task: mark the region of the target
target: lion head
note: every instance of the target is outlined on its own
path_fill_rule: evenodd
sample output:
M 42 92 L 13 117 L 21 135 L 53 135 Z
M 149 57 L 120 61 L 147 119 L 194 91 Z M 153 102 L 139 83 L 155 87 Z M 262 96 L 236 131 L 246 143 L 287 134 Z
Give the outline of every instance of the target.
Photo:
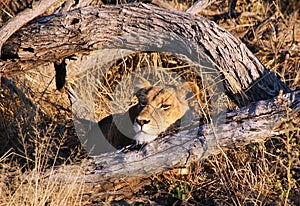
M 146 143 L 151 141 L 158 137 L 159 134 L 163 132 L 173 124 L 183 117 L 189 109 L 189 104 L 188 100 L 194 96 L 198 94 L 198 88 L 196 84 L 191 82 L 186 82 L 181 84 L 177 86 L 155 86 L 151 85 L 148 81 L 144 79 L 140 79 L 139 83 L 135 86 L 138 91 L 134 94 L 137 100 L 137 104 L 129 109 L 129 115 L 132 122 L 135 135 L 128 137 L 134 140 L 139 144 Z

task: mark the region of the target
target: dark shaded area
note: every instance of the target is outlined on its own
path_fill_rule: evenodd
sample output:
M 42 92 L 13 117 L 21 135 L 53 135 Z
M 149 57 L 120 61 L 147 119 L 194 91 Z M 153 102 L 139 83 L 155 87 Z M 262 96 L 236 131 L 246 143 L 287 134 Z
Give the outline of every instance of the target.
M 66 82 L 66 77 L 67 71 L 66 67 L 67 65 L 65 59 L 63 59 L 62 62 L 58 63 L 54 62 L 55 73 L 55 77 L 56 85 L 57 90 L 61 90 L 64 86 Z
M 41 158 L 45 169 L 56 165 L 60 165 L 64 163 L 73 163 L 86 156 L 77 137 L 72 120 L 66 120 L 66 115 L 70 115 L 67 111 L 54 114 L 50 117 L 34 105 L 20 89 L 11 81 L 2 78 L 2 83 L 0 91 L 0 104 L 7 108 L 6 110 L 0 110 L 0 143 L 0 157 L 2 157 L 5 153 L 10 152 L 12 156 L 7 160 L 15 166 L 19 166 L 25 170 L 34 168 L 37 162 L 36 159 Z

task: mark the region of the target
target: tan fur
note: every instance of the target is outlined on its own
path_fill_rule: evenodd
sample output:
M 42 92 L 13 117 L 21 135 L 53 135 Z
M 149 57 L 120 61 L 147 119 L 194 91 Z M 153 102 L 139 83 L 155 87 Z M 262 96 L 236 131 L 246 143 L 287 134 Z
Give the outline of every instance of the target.
M 186 82 L 176 87 L 166 86 L 168 87 L 156 86 L 151 85 L 144 78 L 142 82 L 137 83 L 137 88 L 138 90 L 135 95 L 138 99 L 137 104 L 133 106 L 125 113 L 113 115 L 109 117 L 112 121 L 109 130 L 104 132 L 102 128 L 102 130 L 109 142 L 115 147 L 125 146 L 136 142 L 140 144 L 149 142 L 155 139 L 161 133 L 177 121 L 183 117 L 189 108 L 188 99 L 196 93 L 197 95 L 198 89 L 197 85 L 191 82 Z M 107 121 L 102 120 L 98 123 L 101 128 L 107 127 Z

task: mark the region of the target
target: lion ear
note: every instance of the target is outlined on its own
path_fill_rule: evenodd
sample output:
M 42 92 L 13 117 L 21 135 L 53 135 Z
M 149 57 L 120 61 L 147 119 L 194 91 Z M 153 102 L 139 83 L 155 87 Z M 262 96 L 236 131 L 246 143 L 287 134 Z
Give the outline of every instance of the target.
M 134 83 L 134 90 L 137 91 L 145 87 L 147 87 L 152 86 L 150 82 L 144 78 L 142 77 L 138 77 L 136 81 Z
M 195 97 L 198 101 L 199 99 L 199 88 L 196 83 L 192 82 L 185 82 L 177 86 L 177 88 L 176 92 L 178 96 L 183 98 L 186 99 L 190 99 L 191 97 Z

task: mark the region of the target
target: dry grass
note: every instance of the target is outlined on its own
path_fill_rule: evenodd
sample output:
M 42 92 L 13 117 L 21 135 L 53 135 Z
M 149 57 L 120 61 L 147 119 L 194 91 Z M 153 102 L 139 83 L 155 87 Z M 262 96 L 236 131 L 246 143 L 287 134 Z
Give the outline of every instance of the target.
M 80 162 L 85 155 L 81 148 L 72 123 L 71 107 L 66 94 L 55 91 L 53 80 L 54 69 L 49 66 L 38 71 L 32 71 L 25 74 L 17 74 L 11 77 L 13 83 L 1 88 L 0 99 L 0 141 L 0 205 L 85 205 L 108 204 L 113 203 L 113 199 L 96 197 L 93 193 L 97 194 L 97 189 L 85 191 L 85 186 L 76 181 L 62 184 L 60 180 L 50 180 L 42 175 L 45 169 L 53 170 L 56 165 Z M 173 205 L 188 204 L 211 205 L 300 205 L 300 157 L 299 150 L 300 130 L 288 130 L 290 125 L 284 125 L 287 129 L 286 134 L 270 139 L 265 142 L 250 145 L 213 156 L 202 162 L 196 162 L 189 168 L 188 174 L 180 175 L 171 171 L 148 178 L 142 189 L 136 191 L 129 197 L 119 196 L 117 203 L 121 204 L 142 202 L 152 204 L 164 204 Z M 217 1 L 209 7 L 205 14 L 210 18 L 242 40 L 261 61 L 264 65 L 275 73 L 293 90 L 300 88 L 300 21 L 299 10 L 300 6 L 298 1 L 281 1 L 277 3 L 270 1 L 251 0 L 250 2 L 242 0 L 237 3 L 236 12 L 243 12 L 236 18 L 230 18 L 220 15 L 227 11 L 227 4 L 223 1 Z M 95 98 L 99 103 L 95 110 L 95 118 L 100 119 L 113 112 L 111 102 L 115 103 L 121 111 L 128 107 L 132 88 L 115 90 L 119 82 L 126 82 L 122 79 L 143 67 L 170 68 L 179 73 L 184 68 L 192 68 L 192 66 L 169 55 L 152 53 L 154 54 L 137 54 L 126 57 L 113 65 L 108 73 L 102 74 L 103 80 L 97 85 L 100 89 Z M 7 2 L 2 1 L 0 5 L 1 14 L 0 24 L 15 14 L 9 7 Z M 187 6 L 188 1 L 179 1 L 173 0 L 174 8 L 181 9 Z M 189 80 L 193 80 L 200 83 L 190 71 L 185 74 L 175 73 Z M 162 80 L 171 80 L 166 72 L 159 72 L 153 75 Z M 126 193 L 130 186 L 116 189 L 119 193 Z M 127 91 L 126 95 L 122 95 L 113 91 Z M 70 177 L 81 171 L 72 171 Z M 15 88 L 22 88 L 22 93 Z

